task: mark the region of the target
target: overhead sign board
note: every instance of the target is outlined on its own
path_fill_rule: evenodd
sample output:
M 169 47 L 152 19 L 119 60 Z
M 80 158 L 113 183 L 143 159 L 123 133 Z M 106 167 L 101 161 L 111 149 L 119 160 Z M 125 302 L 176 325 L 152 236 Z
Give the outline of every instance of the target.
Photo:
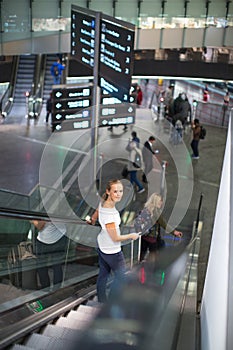
M 78 120 L 67 120 L 59 123 L 53 124 L 53 131 L 57 132 L 68 131 L 84 129 L 87 129 L 91 127 L 91 121 L 90 119 L 86 120 L 82 120 L 76 119 Z
M 72 4 L 71 15 L 71 55 L 75 57 L 78 61 L 92 68 L 95 64 L 94 60 L 98 58 L 99 69 L 98 76 L 98 85 L 113 96 L 118 98 L 123 102 L 129 102 L 129 91 L 131 84 L 131 78 L 133 70 L 133 65 L 134 33 L 135 27 L 131 24 L 106 15 L 101 13 L 101 16 L 96 20 L 97 12 L 87 9 L 83 9 Z
M 127 104 L 118 104 L 102 105 L 100 108 L 99 122 L 99 126 L 115 125 L 126 124 L 133 124 L 135 121 L 135 114 L 136 106 L 133 104 L 125 103 Z
M 120 25 L 112 19 L 112 22 L 103 18 L 100 22 L 100 46 L 99 53 L 100 51 L 99 68 L 99 84 L 101 88 L 105 89 L 108 93 L 124 102 L 129 102 L 129 92 L 131 84 L 131 79 L 133 68 L 133 59 L 134 37 L 134 31 Z
M 82 12 L 79 12 L 72 9 L 71 12 L 71 55 L 75 57 L 78 61 L 89 67 L 93 68 L 94 64 L 95 42 L 95 17 Z
M 89 128 L 91 127 L 91 117 L 92 95 L 93 88 L 91 84 L 87 85 L 77 86 L 66 86 L 52 90 L 52 127 L 54 131 L 59 131 Z M 63 122 L 67 125 L 63 127 Z
M 53 89 L 52 94 L 53 101 L 54 100 L 69 99 L 87 97 L 92 97 L 92 86 L 76 87 L 78 86 L 74 87 L 67 87 L 59 89 Z

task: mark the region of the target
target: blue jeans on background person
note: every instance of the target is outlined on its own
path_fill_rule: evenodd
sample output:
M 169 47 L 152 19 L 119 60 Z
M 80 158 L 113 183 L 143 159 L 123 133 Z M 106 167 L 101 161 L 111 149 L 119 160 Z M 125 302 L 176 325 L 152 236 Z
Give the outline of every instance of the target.
M 111 287 L 111 294 L 115 293 L 118 289 L 119 284 L 122 279 L 123 281 L 126 268 L 124 256 L 122 250 L 118 253 L 112 254 L 104 254 L 98 247 L 99 263 L 99 274 L 97 280 L 97 291 L 98 301 L 104 303 L 107 299 L 106 290 L 108 279 L 111 274 L 112 270 L 114 274 L 114 280 Z
M 61 83 L 61 75 L 57 75 L 59 76 L 53 76 L 53 81 L 54 85 L 60 85 Z
M 132 170 L 134 171 L 129 171 L 130 177 L 130 181 L 133 185 L 134 182 L 138 187 L 138 191 L 142 190 L 143 188 L 143 186 L 139 180 L 138 181 L 137 175 L 137 171 L 136 171 Z
M 191 143 L 191 147 L 193 151 L 193 156 L 195 157 L 199 157 L 199 153 L 198 148 L 199 140 L 195 140 L 193 139 Z

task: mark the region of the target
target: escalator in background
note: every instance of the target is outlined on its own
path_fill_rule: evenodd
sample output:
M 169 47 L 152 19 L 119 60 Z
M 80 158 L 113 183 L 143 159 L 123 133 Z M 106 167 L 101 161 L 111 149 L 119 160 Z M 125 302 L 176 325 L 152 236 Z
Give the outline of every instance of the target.
M 43 101 L 46 106 L 46 102 L 52 89 L 53 82 L 53 78 L 51 74 L 50 69 L 53 63 L 57 61 L 57 57 L 58 58 L 56 54 L 48 54 L 46 57 L 45 77 L 44 82 L 43 97 Z
M 46 105 L 47 99 L 48 99 L 53 87 L 53 78 L 50 71 L 52 64 L 57 61 L 58 57 L 58 55 L 56 54 L 47 54 L 49 55 L 44 55 L 44 65 L 43 69 L 44 69 L 43 79 L 41 79 L 41 85 L 43 84 L 41 91 L 41 93 L 40 97 L 42 100 L 42 105 L 38 114 L 39 116 L 41 112 L 44 115 L 46 115 Z M 64 80 L 64 76 L 63 79 L 61 80 Z
M 10 118 L 19 119 L 23 119 L 27 115 L 26 104 L 26 92 L 30 93 L 34 86 L 34 74 L 36 58 L 36 55 L 23 55 L 19 57 L 18 69 L 17 70 L 16 82 L 13 100 L 13 106 L 9 115 Z

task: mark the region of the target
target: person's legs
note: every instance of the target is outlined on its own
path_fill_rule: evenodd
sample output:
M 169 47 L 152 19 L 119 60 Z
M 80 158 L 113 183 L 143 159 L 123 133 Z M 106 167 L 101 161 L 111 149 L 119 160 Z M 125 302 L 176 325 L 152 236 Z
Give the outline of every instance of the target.
M 48 123 L 50 112 L 51 114 L 51 111 L 47 111 L 46 116 L 46 123 Z
M 198 140 L 192 140 L 191 145 L 191 147 L 193 151 L 193 156 L 195 157 L 199 157 L 198 144 Z
M 57 288 L 59 288 L 61 285 L 63 278 L 63 273 L 62 264 L 56 264 L 58 265 L 54 265 L 52 266 L 53 272 L 53 286 Z
M 144 260 L 145 257 L 147 252 L 148 246 L 148 244 L 143 238 L 142 236 L 141 242 L 141 246 L 140 257 L 140 261 Z
M 137 186 L 138 187 L 138 191 L 140 191 L 144 188 L 143 187 L 140 181 L 138 180 L 137 175 L 137 171 L 130 171 L 130 181 L 133 185 L 134 182 Z
M 111 285 L 110 291 L 109 294 L 109 298 L 111 298 L 115 296 L 113 295 L 118 295 L 118 292 L 121 285 L 125 280 L 125 276 L 126 268 L 124 256 L 122 251 L 119 251 L 121 252 L 115 254 L 111 254 L 110 258 L 108 261 L 114 274 L 114 279 Z
M 52 264 L 53 274 L 53 286 L 57 288 L 59 288 L 62 282 L 63 278 L 63 270 L 62 265 L 64 261 L 66 249 L 67 247 L 67 237 L 63 236 L 60 240 L 55 243 L 51 245 L 50 253 L 53 260 L 53 266 Z
M 99 260 L 99 274 L 97 280 L 97 293 L 98 301 L 101 302 L 106 302 L 107 298 L 106 293 L 106 289 L 107 281 L 111 271 L 111 269 L 107 262 L 106 262 L 104 258 L 107 254 L 103 254 L 98 248 Z
M 37 240 L 36 245 L 37 264 L 38 266 L 37 271 L 39 278 L 41 287 L 44 288 L 46 288 L 50 286 L 50 281 L 49 277 L 47 264 L 48 256 L 46 253 L 46 251 L 47 245 Z
M 113 271 L 114 275 L 114 280 L 112 284 L 110 294 L 116 293 L 118 289 L 120 282 L 124 280 L 124 276 L 126 269 L 125 260 L 122 251 L 118 253 L 114 254 L 106 254 L 102 253 L 98 248 L 99 256 L 100 272 L 97 281 L 97 291 L 98 301 L 101 302 L 105 302 L 107 298 L 106 297 L 106 288 L 107 280 L 110 274 L 111 270 Z

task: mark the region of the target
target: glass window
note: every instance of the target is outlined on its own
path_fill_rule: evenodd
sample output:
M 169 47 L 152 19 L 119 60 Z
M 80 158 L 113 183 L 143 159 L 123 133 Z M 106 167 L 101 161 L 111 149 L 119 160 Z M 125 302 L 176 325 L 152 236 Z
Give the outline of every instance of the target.
M 137 20 L 137 2 L 122 0 L 118 0 L 117 4 L 116 2 L 116 7 L 115 16 L 126 21 L 133 23 Z
M 30 20 L 28 4 L 28 0 L 19 0 L 16 2 L 13 0 L 3 0 L 2 5 L 2 28 L 5 33 L 20 32 L 25 32 L 30 31 Z
M 112 16 L 113 14 L 113 12 L 112 1 L 106 0 L 92 0 L 90 4 L 90 9 L 91 9 L 95 11 L 100 11 L 104 13 L 105 14 Z
M 43 31 L 57 31 L 62 30 L 62 31 L 66 30 L 70 23 L 70 19 L 67 19 L 61 18 L 61 14 L 59 10 L 58 4 L 58 0 L 50 0 L 49 2 L 47 1 L 36 1 L 32 2 L 32 28 L 34 32 Z M 69 16 L 70 18 L 70 13 Z
M 78 0 L 80 1 L 74 0 L 63 0 L 63 2 L 61 4 L 62 8 L 61 9 L 61 16 L 65 18 L 69 18 L 71 15 L 71 5 L 74 5 L 79 6 L 85 8 L 86 8 L 86 1 L 84 0 Z
M 141 3 L 141 7 L 140 16 L 143 17 L 149 17 L 147 16 L 153 17 L 151 16 L 158 17 L 161 13 L 161 3 L 160 1 L 156 2 L 152 0 L 150 0 L 145 2 L 145 1 Z

